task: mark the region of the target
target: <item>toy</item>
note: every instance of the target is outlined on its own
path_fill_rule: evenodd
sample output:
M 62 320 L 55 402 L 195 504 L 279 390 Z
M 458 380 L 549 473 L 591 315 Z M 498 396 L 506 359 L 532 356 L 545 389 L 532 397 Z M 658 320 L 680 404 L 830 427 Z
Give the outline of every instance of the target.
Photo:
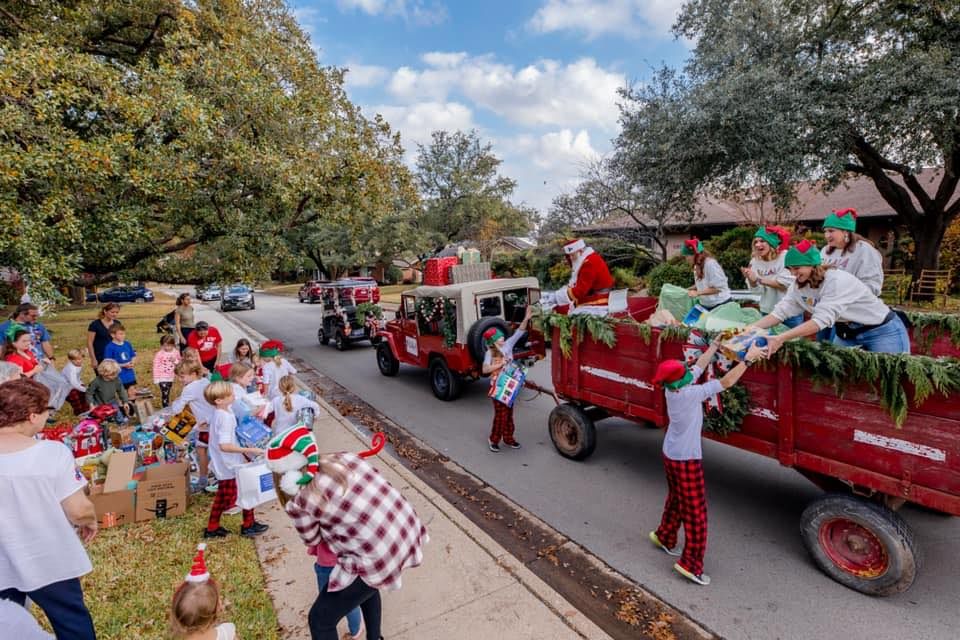
M 522 365 L 512 360 L 504 367 L 497 376 L 495 383 L 491 385 L 488 395 L 495 400 L 504 404 L 509 407 L 512 407 L 523 386 L 526 375 L 526 370 Z
M 171 442 L 178 445 L 182 445 L 196 424 L 196 420 L 188 406 L 182 412 L 170 417 L 166 425 L 161 428 L 161 432 L 164 437 Z
M 304 407 L 297 411 L 295 418 L 297 423 L 301 423 L 307 425 L 312 425 L 314 421 L 315 417 L 315 413 L 313 409 L 309 407 Z
M 131 436 L 131 441 L 135 445 L 140 465 L 145 466 L 159 462 L 157 455 L 157 450 L 162 450 L 163 446 L 163 439 L 152 432 L 136 431 Z
M 247 416 L 240 421 L 236 430 L 236 434 L 240 445 L 244 447 L 264 448 L 271 436 L 271 432 L 268 426 L 261 420 L 253 416 Z
M 73 429 L 73 444 L 72 448 L 74 457 L 79 457 L 102 453 L 105 448 L 103 441 L 103 430 L 99 422 L 93 419 L 87 418 L 79 422 Z

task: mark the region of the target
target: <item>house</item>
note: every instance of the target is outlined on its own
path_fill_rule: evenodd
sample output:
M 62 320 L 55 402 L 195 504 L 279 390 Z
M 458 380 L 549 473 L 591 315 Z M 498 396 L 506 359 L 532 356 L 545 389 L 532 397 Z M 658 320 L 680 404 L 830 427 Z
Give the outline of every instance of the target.
M 536 248 L 537 244 L 535 240 L 529 237 L 504 236 L 492 242 L 488 246 L 488 251 L 491 258 L 498 254 L 512 254 Z
M 667 226 L 666 238 L 668 257 L 678 254 L 683 246 L 683 241 L 692 236 L 707 239 L 738 225 L 781 224 L 820 230 L 823 221 L 830 212 L 837 209 L 854 208 L 858 214 L 857 232 L 869 239 L 885 254 L 891 250 L 903 230 L 897 214 L 881 196 L 872 180 L 863 176 L 856 176 L 845 181 L 835 189 L 825 193 L 818 182 L 803 183 L 798 189 L 796 201 L 788 212 L 774 217 L 774 208 L 769 197 L 762 200 L 748 196 L 734 199 L 718 199 L 701 195 L 696 206 L 702 216 L 693 224 Z M 602 235 L 622 232 L 639 226 L 630 216 L 618 214 L 600 222 L 577 229 L 578 233 L 586 235 Z M 920 171 L 917 178 L 932 198 L 940 181 L 942 169 L 928 168 Z M 902 185 L 902 180 L 895 174 L 894 179 Z M 654 247 L 651 239 L 649 246 Z

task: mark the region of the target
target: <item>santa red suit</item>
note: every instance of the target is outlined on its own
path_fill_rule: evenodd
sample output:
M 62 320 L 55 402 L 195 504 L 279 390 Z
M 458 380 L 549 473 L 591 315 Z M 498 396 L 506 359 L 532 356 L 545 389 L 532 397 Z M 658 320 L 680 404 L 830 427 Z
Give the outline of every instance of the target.
M 586 246 L 582 238 L 565 244 L 563 248 L 565 254 L 573 257 L 571 278 L 566 287 L 556 291 L 556 305 L 569 305 L 573 307 L 587 305 L 606 305 L 610 291 L 614 285 L 614 280 L 604 259 L 591 248 Z

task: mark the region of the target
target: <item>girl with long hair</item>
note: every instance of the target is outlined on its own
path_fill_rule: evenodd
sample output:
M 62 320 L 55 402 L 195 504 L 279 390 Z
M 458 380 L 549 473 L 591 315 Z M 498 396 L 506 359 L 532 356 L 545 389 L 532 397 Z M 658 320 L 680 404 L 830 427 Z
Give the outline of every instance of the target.
M 731 296 L 727 278 L 721 265 L 704 247 L 702 242 L 695 237 L 685 241 L 681 253 L 694 270 L 694 286 L 688 289 L 688 295 L 692 298 L 699 298 L 699 305 L 708 311 L 730 301 Z
M 856 223 L 857 213 L 855 209 L 850 208 L 832 212 L 824 221 L 824 233 L 827 244 L 821 251 L 821 263 L 825 266 L 841 269 L 853 275 L 863 282 L 874 295 L 880 295 L 883 283 L 883 273 L 882 256 L 866 238 L 856 232 Z

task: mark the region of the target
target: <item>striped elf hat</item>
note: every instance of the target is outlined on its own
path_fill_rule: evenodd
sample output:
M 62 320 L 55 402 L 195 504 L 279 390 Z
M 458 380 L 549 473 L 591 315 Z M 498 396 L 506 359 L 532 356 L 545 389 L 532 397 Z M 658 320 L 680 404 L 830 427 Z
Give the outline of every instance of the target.
M 289 495 L 296 495 L 302 486 L 310 483 L 318 472 L 319 452 L 316 440 L 311 429 L 303 424 L 297 424 L 274 437 L 268 444 L 266 452 L 266 465 L 272 471 L 282 474 L 280 486 L 283 491 Z

